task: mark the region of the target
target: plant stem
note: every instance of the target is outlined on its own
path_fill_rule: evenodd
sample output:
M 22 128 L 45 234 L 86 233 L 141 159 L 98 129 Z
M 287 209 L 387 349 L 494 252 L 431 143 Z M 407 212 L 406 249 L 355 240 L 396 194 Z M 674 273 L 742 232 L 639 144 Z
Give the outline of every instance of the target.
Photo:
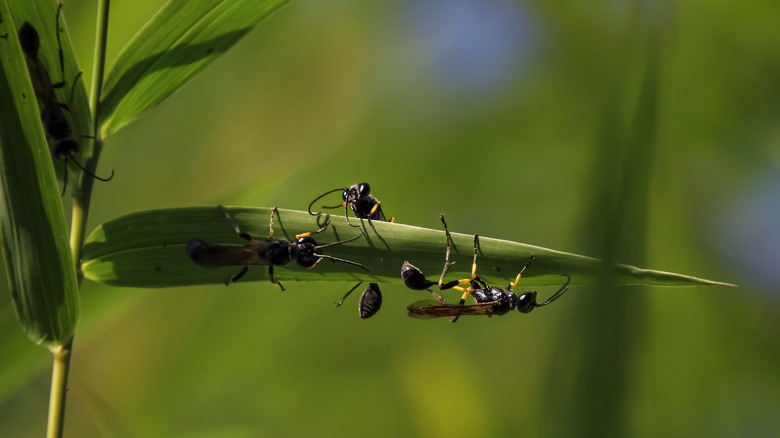
M 110 0 L 102 0 L 98 1 L 95 47 L 93 58 L 93 71 L 90 94 L 90 107 L 92 115 L 92 133 L 94 138 L 92 153 L 86 165 L 87 169 L 94 173 L 96 169 L 103 143 L 99 128 L 100 120 L 100 110 L 99 106 L 101 95 L 104 72 Z M 72 225 L 70 240 L 73 258 L 77 266 L 77 277 L 80 284 L 83 279 L 80 263 L 86 230 L 86 226 L 94 180 L 88 175 L 82 174 L 80 181 L 79 188 L 76 192 L 73 200 Z
M 67 390 L 72 344 L 72 338 L 67 344 L 55 346 L 51 348 L 53 359 L 53 365 L 48 419 L 47 438 L 59 438 L 63 436 L 64 425 L 65 403 Z
M 100 120 L 99 107 L 104 76 L 105 57 L 106 53 L 108 19 L 110 0 L 100 0 L 98 4 L 96 33 L 95 50 L 93 56 L 93 73 L 91 85 L 90 102 L 90 107 L 93 117 L 93 123 L 94 135 L 97 137 L 99 133 L 99 124 Z
M 99 105 L 104 73 L 109 6 L 110 0 L 102 0 L 98 1 L 96 37 L 90 98 L 90 107 L 92 115 L 92 127 L 94 139 L 91 157 L 86 165 L 91 172 L 95 171 L 102 147 L 102 141 L 99 135 Z M 73 337 L 64 345 L 59 345 L 51 348 L 53 363 L 47 431 L 47 438 L 60 438 L 63 434 L 66 398 Z M 70 244 L 77 275 L 77 279 L 79 286 L 83 280 L 83 273 L 81 269 L 81 259 L 83 251 L 86 227 L 93 185 L 93 179 L 87 175 L 82 175 L 73 199 Z

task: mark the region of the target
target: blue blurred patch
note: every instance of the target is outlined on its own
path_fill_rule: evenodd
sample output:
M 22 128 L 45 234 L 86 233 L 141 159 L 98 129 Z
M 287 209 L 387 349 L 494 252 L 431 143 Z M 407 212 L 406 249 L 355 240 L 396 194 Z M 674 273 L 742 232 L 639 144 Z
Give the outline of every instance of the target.
M 730 205 L 727 213 L 719 215 L 714 223 L 712 237 L 717 242 L 717 246 L 727 251 L 725 255 L 753 284 L 776 292 L 780 286 L 780 172 L 774 171 L 759 178 L 750 185 L 744 186 L 744 192 L 734 204 Z
M 409 36 L 418 43 L 432 81 L 446 88 L 450 92 L 470 98 L 491 95 L 504 89 L 532 58 L 537 42 L 537 31 L 532 13 L 521 4 L 506 0 L 422 0 L 408 2 L 404 18 L 409 29 Z

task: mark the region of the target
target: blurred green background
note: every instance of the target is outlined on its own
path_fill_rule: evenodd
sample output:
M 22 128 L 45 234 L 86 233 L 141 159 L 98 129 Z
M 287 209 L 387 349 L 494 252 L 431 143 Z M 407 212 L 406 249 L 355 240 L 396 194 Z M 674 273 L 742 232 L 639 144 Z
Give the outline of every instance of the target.
M 527 315 L 462 319 L 457 323 L 408 319 L 404 306 L 424 297 L 399 285 L 384 285 L 383 311 L 368 321 L 358 319 L 356 296 L 338 310 L 332 305 L 352 284 L 289 283 L 285 294 L 266 282 L 161 290 L 118 289 L 85 282 L 68 392 L 66 436 L 483 436 L 770 436 L 780 430 L 780 232 L 780 3 L 769 0 L 741 2 L 515 2 L 507 0 L 430 0 L 385 2 L 300 0 L 289 3 L 176 94 L 107 141 L 98 173 L 117 172 L 113 182 L 96 184 L 89 228 L 124 214 L 155 208 L 230 204 L 302 208 L 326 190 L 367 180 L 388 214 L 400 222 L 439 229 L 438 214 L 446 212 L 452 231 L 474 233 L 739 284 L 740 288 L 575 288 L 554 305 Z M 0 431 L 3 436 L 41 436 L 45 428 L 51 362 L 48 353 L 28 342 L 13 313 L 5 280 L 0 291 Z M 131 36 L 164 2 L 112 2 L 108 63 Z M 67 1 L 64 14 L 86 79 L 90 77 L 94 24 L 94 1 Z

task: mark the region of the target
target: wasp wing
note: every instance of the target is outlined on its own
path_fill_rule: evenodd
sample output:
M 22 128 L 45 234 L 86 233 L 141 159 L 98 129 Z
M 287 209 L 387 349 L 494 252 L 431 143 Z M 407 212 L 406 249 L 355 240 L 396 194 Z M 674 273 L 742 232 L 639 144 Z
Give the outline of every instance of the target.
M 443 304 L 434 300 L 423 300 L 411 304 L 407 308 L 409 317 L 424 319 L 428 319 L 444 317 L 484 315 L 493 315 L 494 306 L 499 302 L 487 302 L 468 305 L 448 304 Z
M 236 246 L 211 245 L 199 239 L 191 239 L 187 246 L 188 254 L 193 261 L 201 265 L 210 267 L 252 265 L 268 265 L 270 261 L 260 256 L 267 244 Z

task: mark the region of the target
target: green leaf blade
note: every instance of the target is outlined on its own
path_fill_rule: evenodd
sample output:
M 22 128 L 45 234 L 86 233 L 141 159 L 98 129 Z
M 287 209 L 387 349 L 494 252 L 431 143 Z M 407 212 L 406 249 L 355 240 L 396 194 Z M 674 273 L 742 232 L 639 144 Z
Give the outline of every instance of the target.
M 289 0 L 201 0 L 187 1 L 171 0 L 137 33 L 121 52 L 108 75 L 101 105 L 101 131 L 104 138 L 132 121 L 145 111 L 154 107 L 182 86 L 197 73 L 224 53 L 261 21 Z
M 29 338 L 37 344 L 52 346 L 65 343 L 72 337 L 78 316 L 78 290 L 75 271 L 71 256 L 60 196 L 49 147 L 44 134 L 38 106 L 18 39 L 10 36 L 3 40 L 0 52 L 0 112 L 4 115 L 0 119 L 0 212 L 2 219 L 2 253 L 16 314 Z M 11 13 L 8 2 L 0 3 L 4 28 L 12 32 L 20 27 L 19 21 L 32 20 L 44 22 L 45 17 L 53 24 L 54 11 L 16 8 L 16 17 Z
M 216 206 L 145 211 L 121 217 L 100 226 L 87 238 L 83 263 L 84 276 L 94 281 L 120 286 L 152 288 L 206 284 L 222 284 L 242 267 L 205 268 L 191 261 L 186 250 L 187 241 L 196 237 L 210 244 L 241 245 L 247 243 L 239 238 Z M 365 232 L 366 237 L 347 244 L 328 247 L 323 253 L 363 264 L 371 272 L 343 263 L 331 263 L 325 260 L 309 271 L 293 263 L 274 269 L 276 277 L 282 281 L 366 281 L 401 284 L 400 269 L 403 262 L 408 260 L 423 271 L 429 279 L 437 279 L 442 269 L 446 244 L 444 231 L 394 223 L 351 220 L 361 224 L 361 228 L 350 227 L 343 216 L 331 215 L 328 230 L 314 236 L 319 244 L 345 240 Z M 504 240 L 479 237 L 478 274 L 501 288 L 511 281 L 532 254 L 537 258 L 523 276 L 523 286 L 560 286 L 563 282 L 561 274 L 572 275 L 572 285 L 591 284 L 597 282 L 606 265 L 597 259 Z M 666 286 L 723 285 L 727 284 L 688 276 L 621 265 L 607 266 L 617 271 L 619 284 L 630 285 L 640 284 Z M 292 240 L 296 234 L 318 229 L 317 218 L 301 211 L 279 209 L 280 217 L 274 218 L 274 238 Z M 268 235 L 271 208 L 227 208 L 242 230 L 261 240 Z M 466 277 L 470 276 L 473 250 L 473 236 L 452 232 L 454 245 L 453 258 L 456 262 L 447 278 Z M 252 266 L 243 281 L 268 281 L 267 266 Z

